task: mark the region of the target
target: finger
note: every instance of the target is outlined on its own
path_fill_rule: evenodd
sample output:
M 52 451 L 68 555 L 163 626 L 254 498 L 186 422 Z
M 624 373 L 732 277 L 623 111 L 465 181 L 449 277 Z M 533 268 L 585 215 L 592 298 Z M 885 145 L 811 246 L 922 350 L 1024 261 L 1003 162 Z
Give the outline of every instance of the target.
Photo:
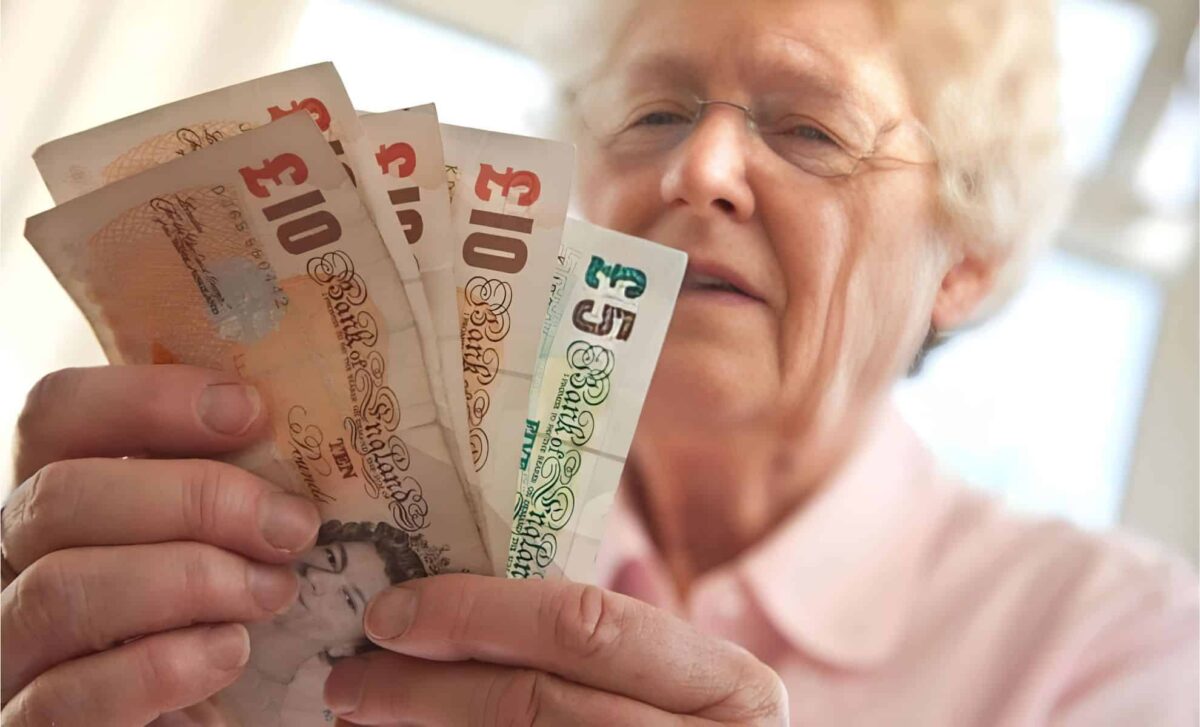
M 168 456 L 201 456 L 242 449 L 265 431 L 266 415 L 258 392 L 229 373 L 177 364 L 146 366 L 114 366 L 66 369 L 47 375 L 31 390 L 17 424 L 16 481 L 22 481 L 48 462 L 75 458 L 155 455 Z
M 260 564 L 211 546 L 193 543 L 60 550 L 38 561 L 0 595 L 0 623 L 4 636 L 0 646 L 4 668 L 0 675 L 0 695 L 5 701 L 50 666 L 90 653 L 102 651 L 131 638 L 196 624 L 264 620 L 289 607 L 298 594 L 298 583 L 291 567 Z
M 321 521 L 315 505 L 306 497 L 284 493 L 276 486 L 231 465 L 207 460 L 134 460 L 94 459 L 61 461 L 44 466 L 12 494 L 3 511 L 4 556 L 18 572 L 52 551 L 74 547 L 186 541 L 206 542 L 267 562 L 284 562 L 314 545 Z
M 543 672 L 472 662 L 440 663 L 380 652 L 339 662 L 328 677 L 324 693 L 326 705 L 343 720 L 360 725 L 414 724 L 431 725 L 690 725 L 713 724 L 702 719 L 675 715 L 625 697 L 591 689 Z
M 107 651 L 62 664 L 42 674 L 4 706 L 1 722 L 8 727 L 39 727 L 46 724 L 64 727 L 147 724 L 163 713 L 182 708 L 205 699 L 234 681 L 249 657 L 249 640 L 246 628 L 238 623 L 209 627 L 196 627 L 150 636 Z
M 410 581 L 380 593 L 367 608 L 364 625 L 371 640 L 390 651 L 433 660 L 478 660 L 545 671 L 582 684 L 638 700 L 676 713 L 700 713 L 715 705 L 742 706 L 748 701 L 777 699 L 778 677 L 748 652 L 728 642 L 707 637 L 666 612 L 620 594 L 565 581 L 526 581 L 454 574 Z

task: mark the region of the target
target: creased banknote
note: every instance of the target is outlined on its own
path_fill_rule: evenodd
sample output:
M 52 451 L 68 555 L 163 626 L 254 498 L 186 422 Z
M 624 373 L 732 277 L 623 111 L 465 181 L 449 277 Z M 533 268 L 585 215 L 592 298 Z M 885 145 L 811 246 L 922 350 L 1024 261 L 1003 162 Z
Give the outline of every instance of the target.
M 564 577 L 588 581 L 602 534 L 604 518 L 610 510 L 640 413 L 675 305 L 687 262 L 686 253 L 568 218 L 541 341 L 520 460 L 520 483 L 506 568 L 509 577 Z
M 379 161 L 332 63 L 323 63 L 283 72 L 184 99 L 48 143 L 36 150 L 33 157 L 55 201 L 59 204 L 112 182 L 217 143 L 296 111 L 312 116 L 334 152 L 352 176 L 402 278 L 407 295 L 397 305 L 416 322 L 416 329 L 405 334 L 420 340 L 429 376 L 430 420 L 437 417 L 457 462 L 469 462 L 469 454 L 458 452 L 458 442 L 466 438 L 465 430 L 455 433 L 450 417 L 451 403 L 461 400 L 461 389 L 445 391 L 433 320 L 416 262 L 408 243 L 413 228 L 404 227 L 389 196 Z M 415 408 L 409 416 L 418 417 Z
M 456 247 L 451 226 L 450 205 L 440 131 L 435 106 L 429 104 L 417 110 L 400 110 L 375 114 L 361 114 L 360 118 L 375 154 L 376 170 L 385 181 L 385 189 L 417 263 L 432 317 L 448 408 L 443 418 L 452 422 L 460 466 L 460 476 L 477 512 L 482 512 L 482 505 L 477 499 L 478 475 L 473 465 L 467 438 L 467 411 L 465 406 L 460 325 L 452 255 Z
M 484 534 L 496 572 L 505 572 L 522 435 L 527 414 L 531 381 L 536 368 L 540 326 L 530 323 L 544 320 L 568 203 L 574 156 L 571 145 L 442 124 L 441 128 L 448 175 L 454 182 L 451 209 L 454 238 L 453 257 L 461 327 L 461 339 L 470 446 L 484 506 Z
M 403 286 L 369 214 L 331 147 L 308 114 L 295 114 L 89 193 L 28 221 L 25 234 L 88 318 L 113 363 L 181 362 L 235 371 L 259 387 L 270 413 L 272 438 L 236 459 L 236 463 L 315 500 L 325 520 L 316 548 L 296 565 L 301 586 L 298 604 L 272 621 L 251 626 L 251 660 L 244 675 L 217 700 L 244 725 L 323 724 L 320 680 L 333 661 L 363 648 L 362 614 L 370 597 L 391 583 L 444 571 L 492 572 L 437 424 L 429 422 L 424 361 L 413 337 Z

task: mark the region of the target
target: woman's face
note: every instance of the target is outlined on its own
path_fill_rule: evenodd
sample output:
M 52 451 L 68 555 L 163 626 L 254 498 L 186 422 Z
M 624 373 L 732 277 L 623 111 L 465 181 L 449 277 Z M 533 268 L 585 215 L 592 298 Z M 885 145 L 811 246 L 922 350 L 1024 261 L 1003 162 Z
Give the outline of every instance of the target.
M 640 425 L 654 436 L 719 434 L 735 427 L 806 433 L 803 456 L 819 454 L 831 434 L 878 398 L 911 361 L 928 330 L 944 277 L 955 261 L 933 232 L 935 176 L 931 162 L 931 153 L 912 116 L 903 79 L 873 5 L 866 0 L 790 0 L 729 3 L 722 0 L 665 0 L 643 3 L 603 71 L 579 95 L 583 121 L 579 197 L 584 213 L 596 222 L 688 252 L 689 268 Z M 839 178 L 820 177 L 778 152 L 790 144 L 809 144 L 815 155 L 827 153 L 835 135 L 852 150 L 901 159 L 907 163 L 860 163 L 852 175 Z M 689 97 L 727 101 L 761 110 L 775 135 L 754 133 L 739 108 L 709 104 L 695 127 L 670 146 L 645 141 L 681 122 L 677 102 Z
M 372 544 L 364 542 L 336 542 L 314 548 L 294 564 L 300 585 L 298 599 L 291 609 L 273 621 L 277 626 L 290 630 L 307 639 L 319 638 L 322 649 L 357 643 L 364 635 L 362 620 L 368 602 L 377 593 L 390 586 L 382 559 Z

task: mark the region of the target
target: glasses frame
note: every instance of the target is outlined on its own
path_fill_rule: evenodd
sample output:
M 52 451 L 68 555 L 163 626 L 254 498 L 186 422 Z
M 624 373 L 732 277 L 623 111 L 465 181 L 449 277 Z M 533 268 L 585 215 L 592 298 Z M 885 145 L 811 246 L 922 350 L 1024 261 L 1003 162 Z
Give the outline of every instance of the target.
M 841 179 L 853 176 L 865 163 L 886 162 L 902 166 L 936 166 L 938 162 L 937 148 L 932 137 L 921 123 L 896 121 L 877 130 L 870 148 L 863 152 L 852 152 L 847 142 L 813 118 L 813 123 L 832 139 L 842 153 L 852 161 L 848 170 L 827 174 L 797 164 L 772 151 L 790 165 L 815 177 L 829 179 Z M 879 155 L 880 138 L 896 129 L 909 124 L 915 129 L 930 152 L 930 159 L 908 159 L 897 156 Z M 742 112 L 748 128 L 770 148 L 752 108 L 738 102 L 724 99 L 705 99 L 692 95 L 696 109 L 687 132 L 678 143 L 690 136 L 702 120 L 705 111 L 714 106 L 725 106 Z M 595 138 L 603 143 L 603 137 L 615 138 L 622 131 L 617 131 L 606 135 L 596 133 L 587 122 L 588 114 L 582 112 L 579 103 L 583 94 L 575 94 L 574 104 L 585 129 Z

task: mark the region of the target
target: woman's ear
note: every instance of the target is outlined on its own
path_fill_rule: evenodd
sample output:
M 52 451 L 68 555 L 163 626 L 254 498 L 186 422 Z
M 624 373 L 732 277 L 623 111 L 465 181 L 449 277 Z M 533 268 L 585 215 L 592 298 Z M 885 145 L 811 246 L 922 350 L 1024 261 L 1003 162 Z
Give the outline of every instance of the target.
M 932 324 L 934 329 L 940 332 L 951 331 L 971 321 L 981 304 L 993 290 L 1002 261 L 998 255 L 984 256 L 966 253 L 944 273 L 932 310 Z

